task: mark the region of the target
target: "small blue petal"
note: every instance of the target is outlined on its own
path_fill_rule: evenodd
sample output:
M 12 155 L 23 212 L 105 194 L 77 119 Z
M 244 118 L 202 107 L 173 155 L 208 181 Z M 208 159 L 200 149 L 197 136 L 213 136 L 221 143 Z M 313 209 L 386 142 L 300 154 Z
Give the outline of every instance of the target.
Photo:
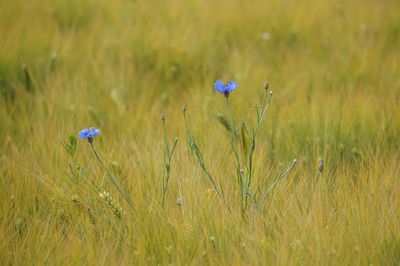
M 217 80 L 214 84 L 214 86 L 217 92 L 218 92 L 229 95 L 229 93 L 237 89 L 238 85 L 235 81 L 231 80 L 228 84 L 224 84 L 221 80 Z
M 214 84 L 214 87 L 217 92 L 223 93 L 225 91 L 224 87 L 225 87 L 223 82 L 221 80 L 217 80 Z
M 90 138 L 92 138 L 96 136 L 100 133 L 100 130 L 96 128 L 92 127 L 91 128 L 87 128 L 82 130 L 78 133 L 78 136 L 83 139 Z
M 233 91 L 237 89 L 238 85 L 236 82 L 231 80 L 229 83 L 229 84 L 226 85 L 228 89 L 229 92 Z
M 87 138 L 87 129 L 83 129 L 85 130 L 81 130 L 78 134 L 79 137 L 83 139 L 86 138 Z

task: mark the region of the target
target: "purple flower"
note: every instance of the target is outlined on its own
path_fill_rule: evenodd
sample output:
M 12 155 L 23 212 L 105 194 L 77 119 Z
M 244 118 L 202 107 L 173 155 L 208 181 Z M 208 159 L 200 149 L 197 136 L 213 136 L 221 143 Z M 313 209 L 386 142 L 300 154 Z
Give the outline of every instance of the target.
M 78 136 L 83 139 L 88 139 L 88 140 L 91 144 L 93 141 L 93 137 L 97 136 L 100 132 L 100 130 L 94 127 L 90 127 L 82 130 L 78 133 Z
M 237 89 L 238 85 L 236 82 L 231 80 L 228 84 L 224 84 L 223 81 L 219 80 L 218 80 L 214 83 L 214 87 L 217 92 L 225 94 L 223 95 L 228 98 L 230 93 L 231 92 Z

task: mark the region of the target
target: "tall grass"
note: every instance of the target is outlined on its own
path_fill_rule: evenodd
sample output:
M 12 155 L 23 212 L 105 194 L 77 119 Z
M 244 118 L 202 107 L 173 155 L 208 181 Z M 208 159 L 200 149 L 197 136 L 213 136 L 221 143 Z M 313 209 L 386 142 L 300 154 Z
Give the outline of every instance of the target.
M 400 64 L 400 2 L 391 0 L 303 1 L 177 1 L 103 1 L 29 1 L 0 1 L 0 143 L 1 147 L 0 164 L 0 264 L 61 264 L 98 265 L 121 264 L 236 265 L 240 264 L 359 265 L 397 265 L 400 260 L 400 154 Z M 267 80 L 275 95 L 258 133 L 254 151 L 250 126 L 259 123 L 253 107 L 259 106 L 265 92 L 261 85 Z M 224 200 L 219 197 L 189 146 L 181 109 L 186 104 L 190 132 L 213 179 Z M 95 139 L 96 150 L 107 171 L 97 162 L 86 140 L 72 140 L 79 130 L 91 125 L 103 130 Z M 240 86 L 229 98 L 232 122 L 223 97 L 215 93 L 212 85 L 217 78 L 236 81 Z M 109 180 L 109 173 L 136 206 L 132 209 Z M 251 191 L 268 192 L 266 198 L 253 205 Z M 240 159 L 240 168 L 236 168 L 231 141 L 236 146 Z M 276 179 L 289 168 L 294 157 L 298 163 L 281 179 Z M 160 113 L 166 113 L 166 132 L 160 125 Z M 242 143 L 244 120 L 250 133 Z M 175 136 L 180 140 L 172 155 L 171 150 Z M 243 177 L 242 191 L 238 185 L 238 175 Z M 324 169 L 320 172 L 319 161 L 324 159 Z

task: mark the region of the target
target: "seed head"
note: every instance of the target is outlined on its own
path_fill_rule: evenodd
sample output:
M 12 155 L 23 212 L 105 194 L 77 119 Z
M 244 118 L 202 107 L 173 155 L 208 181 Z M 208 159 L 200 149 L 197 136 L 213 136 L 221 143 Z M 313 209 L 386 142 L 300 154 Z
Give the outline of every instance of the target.
M 176 201 L 177 205 L 181 207 L 184 205 L 184 201 L 182 197 L 178 197 Z

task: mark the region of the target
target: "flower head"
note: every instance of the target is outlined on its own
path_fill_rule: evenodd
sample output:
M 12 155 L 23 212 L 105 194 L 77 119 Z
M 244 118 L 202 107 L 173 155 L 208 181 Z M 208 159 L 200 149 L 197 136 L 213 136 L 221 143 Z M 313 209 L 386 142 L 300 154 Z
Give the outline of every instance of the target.
M 93 137 L 97 136 L 100 132 L 100 130 L 94 127 L 90 127 L 82 130 L 78 133 L 78 136 L 83 139 L 89 139 L 87 140 L 91 143 L 93 141 Z
M 238 85 L 237 83 L 231 80 L 228 84 L 224 84 L 223 81 L 219 80 L 218 80 L 214 83 L 214 87 L 216 91 L 224 94 L 224 96 L 228 98 L 230 93 L 231 92 L 237 89 Z

